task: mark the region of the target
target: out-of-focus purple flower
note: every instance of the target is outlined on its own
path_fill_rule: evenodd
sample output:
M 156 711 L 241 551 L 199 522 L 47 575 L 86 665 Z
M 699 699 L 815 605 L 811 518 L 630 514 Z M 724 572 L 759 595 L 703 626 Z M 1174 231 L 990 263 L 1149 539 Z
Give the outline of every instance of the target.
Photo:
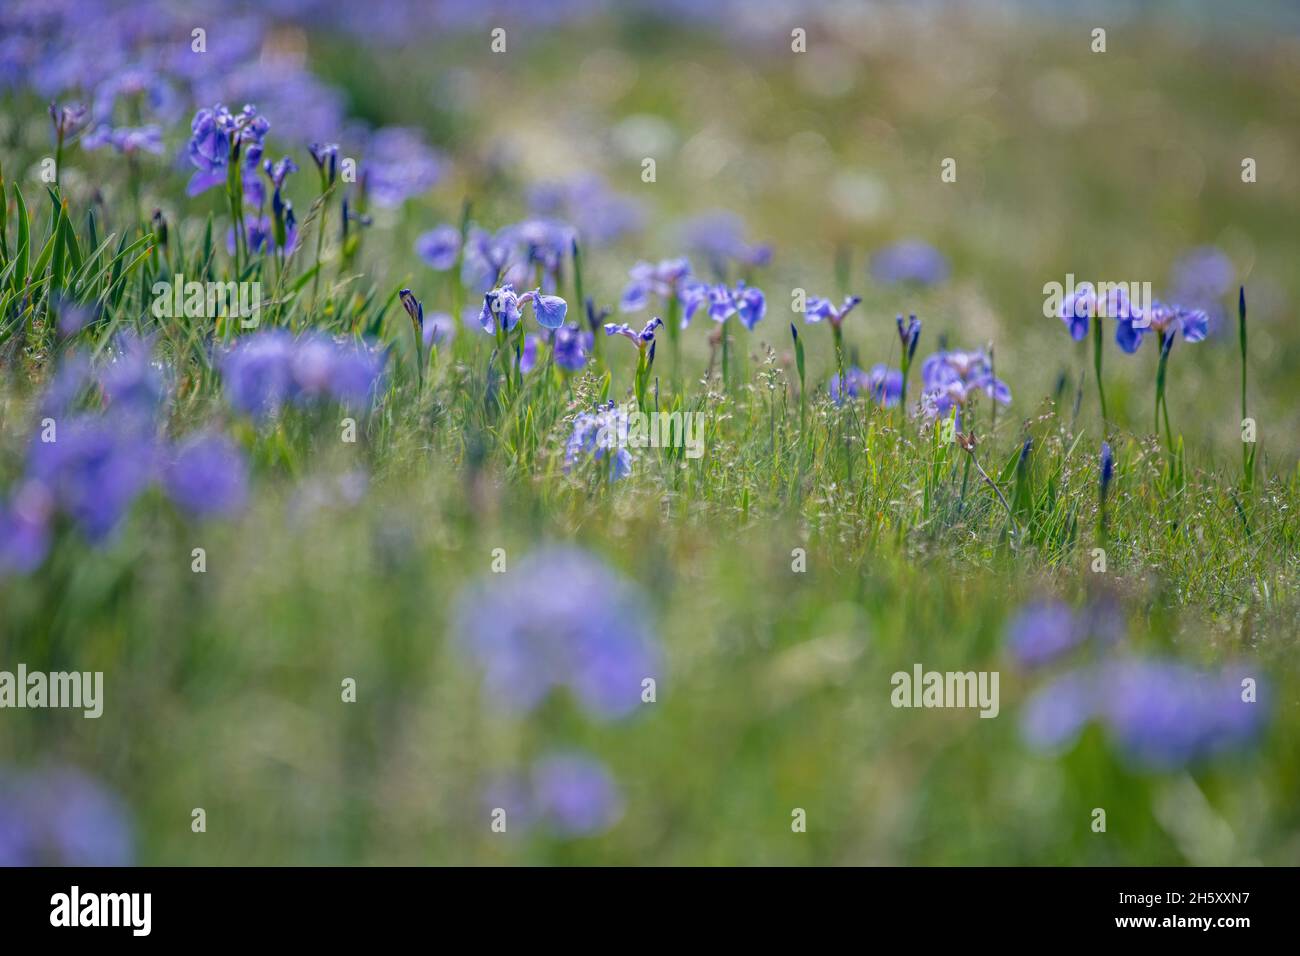
M 520 272 L 520 281 L 524 281 L 522 262 L 517 261 L 517 251 L 508 230 L 501 230 L 497 235 L 475 226 L 469 230 L 465 243 L 461 279 L 468 287 L 489 290 L 509 273 Z
M 220 434 L 206 432 L 191 436 L 176 448 L 163 473 L 163 486 L 173 502 L 194 518 L 227 517 L 240 512 L 246 504 L 248 489 L 248 470 L 244 454 L 231 440 Z
M 574 372 L 581 370 L 587 362 L 588 352 L 594 345 L 594 337 L 592 333 L 571 323 L 555 330 L 553 341 L 555 363 L 564 370 Z
M 366 408 L 382 384 L 387 354 L 355 340 L 337 341 L 323 335 L 308 335 L 296 340 L 282 330 L 271 330 L 242 337 L 220 360 L 227 399 L 234 408 L 259 420 L 272 416 L 290 401 L 332 400 L 354 408 Z
M 427 145 L 418 130 L 402 127 L 386 127 L 376 131 L 371 138 L 363 163 L 363 173 L 367 192 L 379 206 L 394 207 L 431 189 L 441 179 L 443 164 L 437 153 Z
M 1083 643 L 1087 636 L 1087 629 L 1073 608 L 1058 600 L 1032 602 L 1020 609 L 1007 625 L 1006 638 L 1008 649 L 1019 665 L 1028 668 L 1039 667 L 1059 659 Z
M 38 483 L 22 483 L 15 490 L 8 504 L 0 503 L 0 579 L 14 573 L 23 574 L 31 572 L 42 564 L 49 550 L 51 533 L 50 520 L 55 506 L 50 492 Z
M 55 767 L 23 773 L 12 768 L 0 768 L 0 866 L 127 866 L 133 862 L 133 832 L 127 809 L 115 795 L 81 772 L 67 767 Z
M 449 225 L 442 225 L 417 237 L 415 249 L 418 256 L 428 265 L 436 271 L 445 271 L 451 269 L 455 264 L 460 251 L 460 232 L 456 227 Z
M 604 326 L 606 335 L 620 335 L 627 338 L 643 349 L 650 343 L 654 341 L 656 330 L 664 324 L 660 317 L 653 317 L 639 333 L 626 323 L 617 324 L 613 323 L 608 323 Z
M 901 371 L 878 363 L 866 373 L 864 385 L 866 393 L 878 404 L 884 407 L 894 407 L 901 401 L 903 379 Z
M 605 245 L 642 228 L 644 214 L 640 204 L 634 200 L 613 193 L 600 177 L 588 174 L 557 183 L 539 183 L 529 191 L 529 204 L 533 212 L 541 216 L 557 217 L 574 224 L 585 245 Z
M 460 595 L 454 616 L 456 633 L 484 674 L 486 690 L 493 703 L 515 712 L 529 712 L 555 689 L 566 688 L 589 714 L 606 720 L 626 716 L 641 704 L 642 680 L 659 677 L 660 654 L 640 592 L 589 553 L 567 545 L 539 549 L 523 558 L 508 576 L 492 575 Z
M 766 265 L 770 260 L 771 251 L 767 245 L 751 245 L 744 240 L 744 224 L 742 219 L 734 213 L 719 210 L 705 213 L 688 220 L 681 225 L 681 243 L 690 251 L 699 254 L 708 260 L 719 277 L 725 274 L 728 264 L 733 261 L 749 266 Z
M 901 399 L 902 389 L 902 373 L 883 364 L 877 364 L 867 372 L 855 366 L 846 369 L 842 379 L 838 374 L 833 376 L 828 386 L 831 398 L 837 405 L 848 399 L 856 398 L 862 395 L 868 396 L 879 405 L 886 407 L 896 406 Z
M 328 398 L 350 407 L 360 409 L 368 405 L 381 382 L 387 354 L 354 340 L 337 341 L 326 336 L 318 334 L 303 336 L 294 343 L 290 360 L 290 367 L 293 380 L 292 393 L 294 398 L 305 400 Z
M 1242 684 L 1235 674 L 1205 672 L 1177 662 L 1152 660 L 1114 661 L 1103 669 L 1097 682 L 1098 712 L 1122 754 L 1133 764 L 1151 770 L 1174 769 L 1248 745 L 1264 725 L 1266 713 L 1261 703 L 1243 700 Z
M 518 356 L 519 368 L 522 374 L 529 374 L 537 365 L 540 340 L 536 334 L 529 333 L 525 337 L 522 349 Z
M 240 338 L 222 358 L 220 365 L 227 399 L 234 408 L 259 419 L 273 415 L 294 395 L 295 385 L 292 370 L 294 343 L 290 335 L 277 329 Z
M 1036 749 L 1059 752 L 1070 745 L 1089 721 L 1100 721 L 1125 761 L 1139 769 L 1168 772 L 1248 746 L 1262 730 L 1267 716 L 1264 704 L 1244 695 L 1240 673 L 1234 670 L 1208 672 L 1174 661 L 1151 659 L 1114 659 L 1088 669 L 1071 671 L 1037 691 L 1022 715 L 1022 731 L 1028 744 Z
M 832 326 L 840 326 L 849 313 L 861 302 L 861 298 L 857 296 L 850 296 L 845 298 L 841 306 L 836 308 L 829 298 L 821 297 L 813 297 L 808 299 L 805 305 L 805 323 L 818 323 L 824 320 L 828 321 Z
M 27 472 L 29 480 L 39 485 L 59 509 L 71 517 L 89 540 L 97 543 L 106 539 L 148 484 L 153 470 L 154 448 L 151 438 L 138 429 L 123 426 L 116 420 L 98 416 L 80 415 L 58 422 L 54 441 L 43 441 L 41 434 L 35 437 L 30 447 Z
M 1011 400 L 1010 388 L 1001 380 L 994 376 L 989 358 L 984 351 L 968 352 L 954 350 L 935 353 L 926 359 L 922 367 L 923 388 L 922 409 L 930 417 L 946 417 L 953 408 L 962 409 L 978 391 L 983 391 L 993 400 L 1001 404 L 1009 404 Z
M 691 281 L 691 266 L 687 258 L 664 259 L 657 263 L 638 261 L 629 272 L 630 281 L 624 290 L 620 302 L 620 311 L 629 312 L 639 311 L 647 307 L 651 295 L 658 296 L 663 304 L 673 298 L 682 298 L 685 285 Z M 688 320 L 684 319 L 683 328 Z
M 1093 717 L 1096 709 L 1094 677 L 1091 671 L 1070 671 L 1056 678 L 1039 689 L 1027 702 L 1021 718 L 1021 732 L 1027 744 L 1035 750 L 1057 753 L 1069 748 Z
M 540 267 L 548 290 L 556 287 L 559 268 L 571 248 L 575 237 L 571 226 L 555 220 L 531 219 L 507 227 L 504 231 L 520 252 L 519 259 L 528 267 Z
M 98 373 L 98 381 L 108 404 L 108 409 L 119 421 L 128 418 L 137 422 L 148 422 L 153 418 L 166 399 L 167 389 L 161 366 L 152 355 L 152 339 L 141 337 L 132 331 L 115 337 L 105 363 Z
M 1202 246 L 1190 250 L 1175 262 L 1170 274 L 1170 298 L 1206 314 L 1207 327 L 1219 328 L 1228 315 L 1223 301 L 1237 285 L 1235 267 L 1225 253 L 1213 246 Z
M 322 190 L 335 183 L 337 176 L 337 169 L 340 147 L 338 143 L 311 143 L 308 148 L 311 156 L 320 174 Z
M 441 346 L 449 344 L 455 337 L 457 330 L 456 322 L 448 313 L 434 313 L 425 317 L 423 323 L 423 340 L 426 348 L 434 345 Z
M 829 382 L 828 389 L 832 400 L 838 405 L 847 399 L 855 398 L 859 396 L 865 383 L 865 373 L 859 368 L 854 366 L 845 370 L 843 376 L 836 374 Z
M 1101 498 L 1104 503 L 1107 496 L 1110 485 L 1113 479 L 1115 462 L 1112 450 L 1108 442 L 1103 441 L 1100 456 L 1100 476 L 1099 481 Z
M 128 156 L 144 152 L 159 155 L 165 153 L 161 128 L 153 124 L 140 127 L 110 127 L 104 123 L 82 136 L 81 142 L 82 149 L 94 150 L 107 145 L 111 146 L 118 152 Z
M 911 239 L 898 242 L 877 251 L 871 258 L 871 272 L 876 281 L 885 284 L 912 283 L 925 286 L 938 284 L 946 279 L 949 273 L 949 262 L 936 248 L 923 241 Z
M 547 755 L 535 765 L 532 779 L 536 804 L 542 815 L 560 835 L 573 837 L 594 835 L 607 831 L 621 819 L 625 807 L 618 784 L 603 764 L 586 754 L 567 752 Z
M 629 426 L 629 421 L 626 411 L 616 406 L 612 399 L 605 404 L 597 406 L 594 411 L 581 413 L 575 418 L 573 430 L 566 445 L 565 472 L 570 471 L 578 458 L 589 458 L 606 466 L 609 480 L 616 481 L 630 475 L 633 459 L 624 442 Z
M 66 141 L 83 128 L 89 118 L 89 109 L 81 103 L 67 103 L 61 106 L 51 103 L 49 107 L 49 111 L 55 136 L 60 141 Z

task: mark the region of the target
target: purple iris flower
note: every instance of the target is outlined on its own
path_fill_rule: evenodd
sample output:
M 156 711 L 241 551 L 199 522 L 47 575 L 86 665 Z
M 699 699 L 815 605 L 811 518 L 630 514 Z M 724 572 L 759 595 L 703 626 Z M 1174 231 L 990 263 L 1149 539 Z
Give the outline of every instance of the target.
M 1098 294 L 1095 303 L 1095 316 L 1114 319 L 1116 327 L 1115 338 L 1117 343 L 1125 352 L 1132 353 L 1140 346 L 1142 337 L 1149 329 L 1150 316 L 1144 315 L 1140 307 L 1130 299 L 1122 285 L 1112 284 L 1105 288 L 1104 294 Z
M 570 471 L 574 463 L 581 457 L 607 464 L 609 481 L 622 479 L 630 474 L 634 459 L 622 442 L 629 426 L 626 410 L 617 408 L 613 400 L 609 400 L 605 405 L 598 405 L 594 411 L 581 413 L 575 418 L 573 430 L 566 445 L 565 472 Z
M 0 866 L 127 866 L 133 862 L 133 829 L 128 812 L 118 797 L 93 779 L 73 768 L 56 766 L 25 773 L 9 767 L 0 768 Z
M 248 467 L 242 451 L 228 437 L 210 432 L 193 435 L 177 447 L 163 472 L 163 486 L 173 502 L 194 518 L 229 517 L 241 511 L 246 504 L 248 491 Z
M 445 271 L 453 268 L 459 255 L 461 242 L 459 230 L 451 225 L 442 225 L 417 237 L 415 249 L 417 255 L 428 265 L 436 271 Z
M 323 189 L 335 183 L 337 176 L 337 166 L 340 147 L 338 143 L 311 143 L 308 149 L 320 175 Z
M 752 331 L 757 323 L 763 318 L 766 312 L 766 304 L 764 295 L 759 289 L 746 286 L 743 282 L 738 284 L 733 296 L 738 317 L 747 330 Z
M 58 421 L 56 441 L 44 442 L 38 435 L 32 443 L 28 460 L 28 479 L 39 485 L 60 510 L 71 517 L 89 540 L 98 543 L 109 537 L 136 499 L 147 488 L 153 472 L 154 446 L 151 437 L 136 428 L 122 427 L 119 422 L 99 416 L 82 415 Z
M 828 298 L 820 297 L 813 297 L 808 299 L 805 305 L 805 323 L 818 323 L 824 320 L 828 321 L 832 326 L 840 326 L 847 315 L 861 302 L 861 298 L 857 296 L 850 296 L 845 299 L 840 307 L 836 308 Z
M 623 815 L 624 804 L 618 784 L 603 764 L 588 755 L 574 752 L 545 755 L 534 767 L 532 781 L 536 805 L 541 815 L 558 834 L 571 837 L 590 836 L 605 832 L 615 825 Z
M 905 326 L 902 315 L 897 315 L 896 320 L 897 329 L 905 365 L 910 367 L 910 363 L 916 351 L 922 329 L 922 322 L 914 315 L 910 315 L 908 321 Z
M 708 305 L 708 312 L 709 318 L 716 322 L 723 323 L 737 311 L 735 299 L 731 289 L 721 283 L 708 288 L 706 301 Z
M 531 301 L 533 305 L 534 315 L 539 325 L 546 329 L 555 330 L 562 326 L 567 313 L 567 303 L 563 298 L 553 295 L 543 294 L 539 288 L 520 297 L 520 303 Z
M 660 677 L 660 650 L 650 626 L 650 615 L 639 590 L 590 554 L 572 546 L 550 546 L 527 554 L 505 579 L 495 574 L 464 591 L 457 602 L 453 621 L 463 647 L 483 672 L 486 694 L 493 704 L 514 712 L 530 712 L 555 690 L 566 689 L 589 714 L 600 719 L 623 718 L 641 706 L 642 680 Z
M 949 265 L 946 259 L 936 248 L 920 240 L 904 240 L 877 251 L 871 258 L 871 272 L 876 281 L 883 284 L 912 283 L 925 286 L 938 284 L 946 279 L 949 273 Z
M 1073 340 L 1082 341 L 1087 335 L 1091 318 L 1096 315 L 1097 305 L 1095 288 L 1091 283 L 1085 282 L 1076 286 L 1070 294 L 1063 299 L 1059 316 L 1068 328 Z
M 953 408 L 962 409 L 978 391 L 983 391 L 992 399 L 1000 404 L 1010 404 L 1011 394 L 1007 384 L 994 376 L 988 356 L 982 351 L 965 352 L 955 350 L 936 353 L 928 357 L 922 365 L 923 392 L 922 408 L 929 417 L 946 417 Z
M 483 305 L 478 319 L 485 332 L 494 333 L 499 330 L 511 333 L 521 318 L 520 300 L 509 283 L 499 288 L 485 293 Z
M 605 326 L 606 335 L 621 335 L 633 341 L 639 348 L 643 348 L 648 344 L 654 341 L 656 330 L 664 324 L 660 317 L 653 317 L 639 333 L 626 323 L 616 324 L 608 322 Z
M 590 331 L 582 329 L 577 325 L 570 323 L 555 330 L 552 344 L 556 366 L 570 372 L 580 371 L 587 363 L 588 351 L 594 346 L 594 336 Z
M 269 123 L 252 105 L 246 105 L 238 115 L 231 114 L 225 106 L 220 104 L 210 109 L 205 108 L 197 111 L 191 123 L 191 136 L 187 146 L 187 155 L 197 170 L 186 190 L 191 197 L 224 182 L 233 152 L 241 153 L 247 169 L 256 169 L 260 163 L 265 135 L 269 129 Z
M 266 174 L 271 181 L 277 193 L 281 190 L 288 175 L 299 170 L 292 157 L 284 156 L 279 161 L 265 160 L 263 168 Z

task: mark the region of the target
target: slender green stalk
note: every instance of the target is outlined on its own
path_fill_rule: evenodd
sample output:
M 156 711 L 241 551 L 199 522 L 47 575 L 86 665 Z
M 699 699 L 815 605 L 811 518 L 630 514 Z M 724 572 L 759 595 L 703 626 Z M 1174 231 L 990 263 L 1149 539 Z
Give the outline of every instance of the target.
M 1104 435 L 1108 430 L 1109 420 L 1106 403 L 1102 373 L 1103 360 L 1102 346 L 1103 340 L 1101 316 L 1095 316 L 1093 326 L 1094 354 L 1094 365 Z

